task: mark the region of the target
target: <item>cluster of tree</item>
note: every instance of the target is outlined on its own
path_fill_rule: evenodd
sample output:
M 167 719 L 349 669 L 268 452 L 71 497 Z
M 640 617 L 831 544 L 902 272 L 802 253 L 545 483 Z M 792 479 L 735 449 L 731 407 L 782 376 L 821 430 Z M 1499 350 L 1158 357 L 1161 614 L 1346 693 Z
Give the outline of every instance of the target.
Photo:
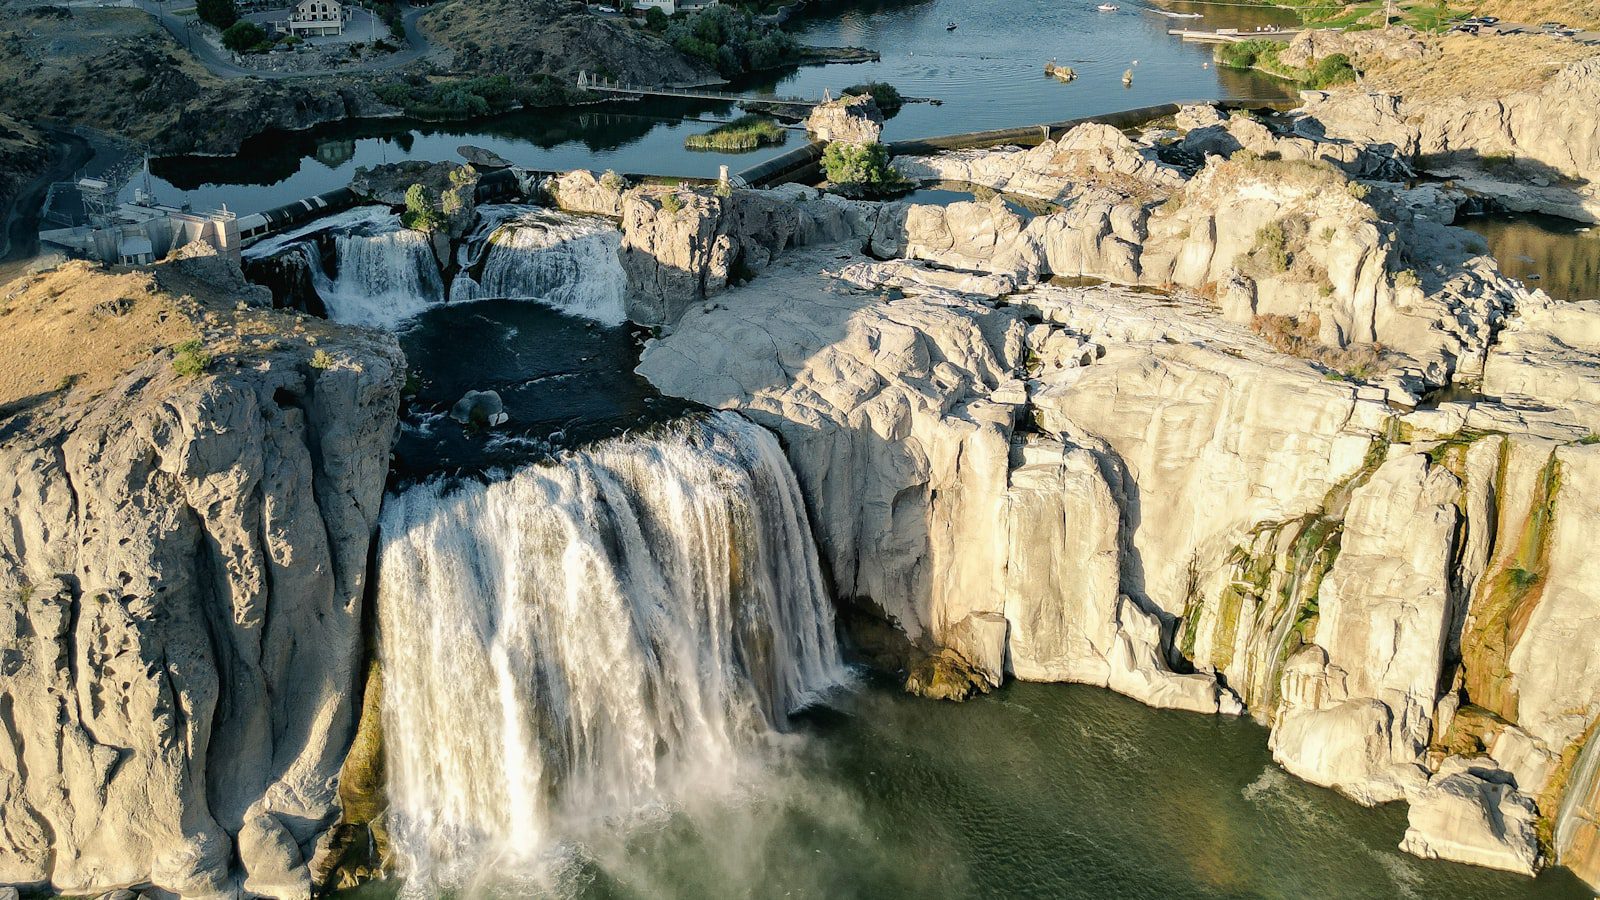
M 239 21 L 239 15 L 235 0 L 198 0 L 195 7 L 197 16 L 203 21 L 221 30 L 229 29 Z
M 670 18 L 654 7 L 646 11 L 646 27 L 661 34 L 681 53 L 702 60 L 716 68 L 723 77 L 733 77 L 747 72 L 772 68 L 797 61 L 800 47 L 792 36 L 779 29 L 757 21 L 751 11 L 720 4 L 688 14 L 680 14 Z
M 403 80 L 383 84 L 374 91 L 381 101 L 400 108 L 409 116 L 432 120 L 473 118 L 525 107 L 557 106 L 569 99 L 566 82 L 546 76 L 530 76 L 513 80 L 506 76 L 493 76 L 432 82 L 420 76 L 412 75 Z
M 245 21 L 237 21 L 222 32 L 222 41 L 226 48 L 237 53 L 253 52 L 263 50 L 272 46 L 265 29 L 256 23 Z

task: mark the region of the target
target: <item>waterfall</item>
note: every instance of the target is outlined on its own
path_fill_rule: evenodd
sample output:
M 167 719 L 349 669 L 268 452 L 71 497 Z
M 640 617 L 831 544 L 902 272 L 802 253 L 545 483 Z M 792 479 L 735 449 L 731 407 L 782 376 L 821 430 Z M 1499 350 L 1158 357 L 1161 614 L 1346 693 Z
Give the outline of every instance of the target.
M 623 323 L 625 278 L 618 256 L 620 232 L 607 222 L 539 209 L 515 206 L 479 209 L 487 221 L 458 254 L 462 272 L 452 285 L 451 302 L 485 298 L 538 300 L 566 312 L 610 324 Z
M 360 207 L 312 223 L 294 231 L 263 241 L 245 253 L 251 259 L 298 251 L 308 260 L 313 285 L 332 319 L 343 323 L 390 328 L 444 301 L 444 284 L 428 235 L 401 227 L 399 216 L 384 207 Z M 333 255 L 331 277 L 319 239 L 331 236 Z
M 685 799 L 731 789 L 755 770 L 788 715 L 843 679 L 830 609 L 797 483 L 774 436 L 732 413 L 676 422 L 654 437 L 620 438 L 487 483 L 435 480 L 388 499 L 382 515 L 378 597 L 393 845 L 413 885 L 457 886 L 477 871 L 517 872 L 594 828 L 606 828 Z
M 321 267 L 313 267 L 313 278 L 332 319 L 340 322 L 378 327 L 391 327 L 443 301 L 444 286 L 428 235 L 404 228 L 384 229 L 359 229 L 334 235 L 336 254 L 336 276 L 329 280 Z

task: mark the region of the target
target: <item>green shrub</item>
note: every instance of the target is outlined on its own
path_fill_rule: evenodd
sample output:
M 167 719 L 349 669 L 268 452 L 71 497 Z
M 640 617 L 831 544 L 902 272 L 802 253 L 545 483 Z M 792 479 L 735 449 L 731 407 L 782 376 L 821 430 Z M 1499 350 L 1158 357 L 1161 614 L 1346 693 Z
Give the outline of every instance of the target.
M 202 342 L 196 338 L 177 344 L 172 348 L 174 352 L 173 367 L 178 374 L 187 377 L 194 377 L 204 373 L 212 360 L 210 354 L 205 351 Z
M 1585 446 L 1600 444 L 1600 433 L 1591 432 L 1579 440 L 1578 443 Z
M 1313 89 L 1321 89 L 1354 82 L 1357 76 L 1356 70 L 1347 55 L 1340 53 L 1325 57 L 1316 63 L 1304 80 Z
M 313 354 L 310 362 L 311 368 L 319 370 L 326 370 L 332 368 L 335 363 L 333 356 L 324 349 L 317 349 Z
M 223 44 L 228 49 L 237 53 L 242 53 L 252 50 L 258 46 L 267 43 L 267 36 L 265 30 L 260 25 L 246 21 L 239 21 L 226 29 L 222 35 Z
M 1287 271 L 1290 265 L 1290 258 L 1287 245 L 1287 236 L 1281 223 L 1275 222 L 1262 227 L 1257 233 L 1255 245 L 1250 254 L 1268 273 L 1280 274 Z
M 644 21 L 647 28 L 652 31 L 659 33 L 666 31 L 670 23 L 668 17 L 660 7 L 648 7 L 645 12 Z
M 663 35 L 680 53 L 700 60 L 714 67 L 726 78 L 752 71 L 771 68 L 794 62 L 800 57 L 800 47 L 794 36 L 757 20 L 751 10 L 719 4 L 669 21 Z
M 842 93 L 848 96 L 870 95 L 886 118 L 891 117 L 900 111 L 906 100 L 894 86 L 884 82 L 869 82 L 869 83 L 853 85 L 845 88 Z
M 683 203 L 676 193 L 667 193 L 661 196 L 661 205 L 663 210 L 669 214 L 675 215 L 683 209 Z
M 1346 190 L 1348 194 L 1355 199 L 1360 200 L 1366 200 L 1370 195 L 1372 190 L 1370 186 L 1361 182 L 1352 181 L 1348 183 Z
M 1421 285 L 1420 277 L 1416 271 L 1408 269 L 1396 273 L 1394 279 L 1395 285 L 1399 288 L 1406 289 L 1417 288 Z
M 865 193 L 885 192 L 902 186 L 903 180 L 890 164 L 888 149 L 883 144 L 860 144 L 833 142 L 828 145 L 823 154 L 822 163 L 828 181 L 834 185 Z
M 442 217 L 435 207 L 433 193 L 428 187 L 420 183 L 416 183 L 408 187 L 405 194 L 406 209 L 402 214 L 402 224 L 409 228 L 424 231 L 435 231 L 443 225 Z

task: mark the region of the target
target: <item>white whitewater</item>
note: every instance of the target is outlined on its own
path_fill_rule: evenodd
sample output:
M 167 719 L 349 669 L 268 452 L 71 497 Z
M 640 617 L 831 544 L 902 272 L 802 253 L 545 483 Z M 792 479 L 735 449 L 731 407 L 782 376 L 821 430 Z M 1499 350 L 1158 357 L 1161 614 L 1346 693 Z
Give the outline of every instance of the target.
M 462 270 L 452 284 L 451 302 L 490 298 L 540 301 L 565 312 L 613 325 L 625 321 L 624 303 L 625 277 L 617 254 L 621 238 L 620 231 L 608 222 L 525 206 L 480 207 L 486 223 L 457 254 Z
M 397 220 L 394 228 L 362 228 L 335 234 L 336 276 L 329 279 L 320 266 L 312 265 L 313 282 L 333 321 L 390 329 L 444 301 L 443 281 L 427 234 L 399 227 Z
M 444 300 L 444 282 L 427 234 L 403 228 L 399 216 L 383 206 L 362 206 L 315 221 L 290 232 L 263 240 L 246 251 L 246 256 L 256 258 L 296 252 L 303 254 L 308 262 L 313 284 L 331 319 L 342 323 L 384 328 L 395 327 Z M 335 254 L 331 278 L 317 240 L 324 234 L 331 236 Z
M 574 842 L 684 801 L 730 791 L 758 771 L 787 716 L 845 677 L 835 640 L 833 619 L 797 484 L 774 436 L 732 413 L 676 423 L 655 437 L 616 439 L 492 482 L 425 483 L 387 501 L 381 521 L 379 610 L 392 837 L 412 892 L 463 887 L 479 872 L 534 873 Z

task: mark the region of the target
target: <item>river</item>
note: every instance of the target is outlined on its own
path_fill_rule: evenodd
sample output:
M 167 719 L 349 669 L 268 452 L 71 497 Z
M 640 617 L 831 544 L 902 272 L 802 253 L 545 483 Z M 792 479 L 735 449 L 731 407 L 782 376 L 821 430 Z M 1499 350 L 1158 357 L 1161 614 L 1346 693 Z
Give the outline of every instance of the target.
M 777 756 L 761 785 L 716 802 L 693 803 L 624 833 L 574 846 L 554 895 L 594 898 L 967 898 L 972 897 L 1103 898 L 1292 898 L 1488 900 L 1593 896 L 1564 869 L 1530 879 L 1408 856 L 1396 849 L 1406 824 L 1402 808 L 1363 809 L 1329 791 L 1296 782 L 1270 761 L 1264 730 L 1250 721 L 1154 710 L 1109 692 L 1079 686 L 1012 684 L 985 698 L 959 705 L 916 700 L 882 684 L 842 693 L 798 721 L 799 741 Z M 395 885 L 373 885 L 344 896 L 372 900 L 396 896 Z M 476 896 L 529 896 L 515 889 L 481 886 Z
M 1279 11 L 1179 2 L 1167 4 L 1171 10 L 1205 10 L 1202 20 L 1171 19 L 1132 1 L 1113 14 L 1095 11 L 1096 0 L 1016 0 L 1003 4 L 972 0 L 822 4 L 792 23 L 802 42 L 825 46 L 865 46 L 882 54 L 881 62 L 804 67 L 777 78 L 755 78 L 741 88 L 813 97 L 866 81 L 887 80 L 909 96 L 942 100 L 942 105 L 910 103 L 886 125 L 890 140 L 1068 119 L 1173 101 L 1290 96 L 1283 83 L 1262 75 L 1216 68 L 1208 46 L 1186 44 L 1167 34 L 1168 27 L 1252 27 L 1293 22 L 1294 16 Z M 358 122 L 291 134 L 266 134 L 247 142 L 237 157 L 173 157 L 153 161 L 150 188 L 160 201 L 251 213 L 347 185 L 358 167 L 410 159 L 457 159 L 456 148 L 466 142 L 490 149 L 517 164 L 538 170 L 611 169 L 626 173 L 710 177 L 724 164 L 738 171 L 779 150 L 729 155 L 685 150 L 684 138 L 712 127 L 684 117 L 726 118 L 737 113 L 731 104 L 656 99 L 563 110 L 534 110 L 476 122 L 431 125 L 394 121 Z M 1043 75 L 1043 63 L 1054 58 L 1079 70 L 1079 80 L 1065 85 Z M 1121 74 L 1133 67 L 1133 86 L 1122 85 Z M 1031 38 L 1019 47 L 1018 34 Z

